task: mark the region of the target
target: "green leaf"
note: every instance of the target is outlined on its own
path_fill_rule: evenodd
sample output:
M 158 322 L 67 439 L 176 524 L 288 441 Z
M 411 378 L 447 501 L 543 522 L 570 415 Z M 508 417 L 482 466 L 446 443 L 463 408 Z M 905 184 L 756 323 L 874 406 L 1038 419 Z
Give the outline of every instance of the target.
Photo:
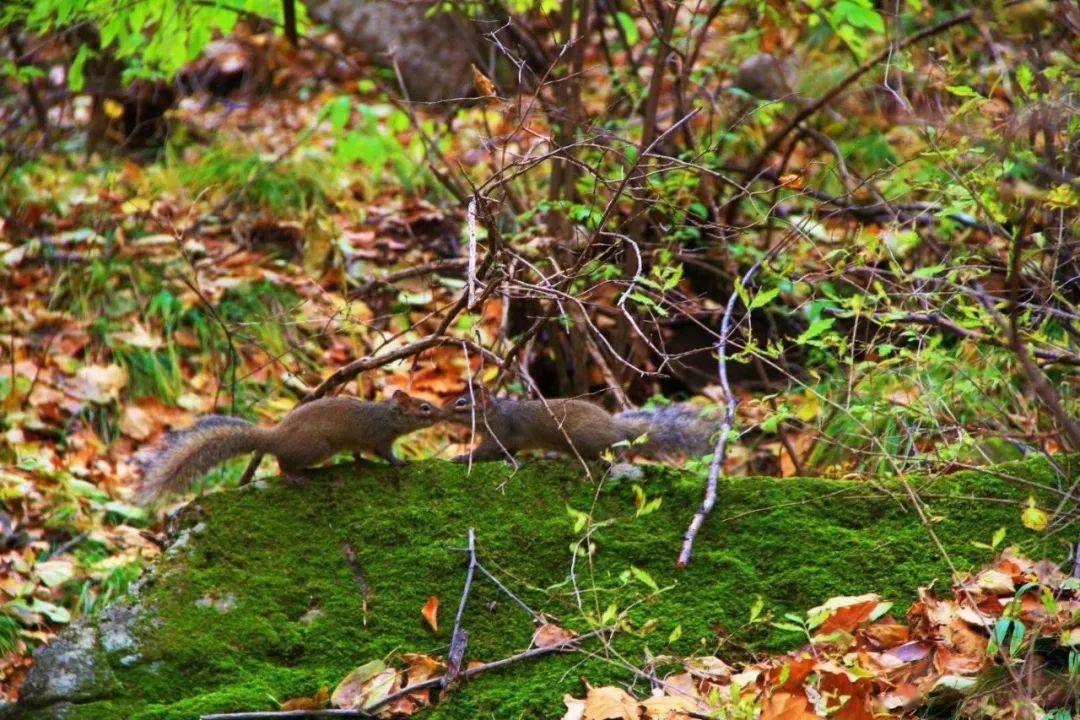
M 925 279 L 932 278 L 945 269 L 945 265 L 940 264 L 936 265 L 921 268 L 912 273 L 913 278 Z
M 637 580 L 645 585 L 655 592 L 661 591 L 658 585 L 648 572 L 635 566 L 630 567 L 631 572 Z
M 772 627 L 782 630 L 804 634 L 806 629 L 803 626 L 792 623 L 779 622 L 771 623 Z
M 835 322 L 836 318 L 821 318 L 816 321 L 804 332 L 796 339 L 796 344 L 801 344 L 818 336 L 830 328 Z
M 589 518 L 587 514 L 571 507 L 567 504 L 566 509 L 569 516 L 573 522 L 573 531 L 576 533 L 581 532 L 587 524 Z
M 749 310 L 753 310 L 766 305 L 779 295 L 780 292 L 779 288 L 775 288 L 764 291 L 758 293 L 748 307 Z
M 680 623 L 669 635 L 668 640 L 669 643 L 673 643 L 680 639 L 682 635 L 682 627 Z
M 28 608 L 33 612 L 39 613 L 44 615 L 54 622 L 61 623 L 69 623 L 71 618 L 69 611 L 62 607 L 40 599 L 34 599 Z
M 1031 68 L 1027 65 L 1021 65 L 1016 72 L 1016 80 L 1025 94 L 1030 94 L 1034 83 L 1034 76 Z
M 764 601 L 761 595 L 756 597 L 755 601 L 751 607 L 749 615 L 749 622 L 752 623 L 760 616 L 764 606 Z
M 85 76 L 84 72 L 85 64 L 91 55 L 91 51 L 88 45 L 82 45 L 79 49 L 68 71 L 68 80 L 69 86 L 73 92 L 79 93 L 85 88 Z
M 982 96 L 971 88 L 967 86 L 946 86 L 946 90 L 952 94 L 961 97 L 971 97 L 978 98 Z
M 629 47 L 637 45 L 640 40 L 640 33 L 633 18 L 625 12 L 620 11 L 616 13 L 616 18 L 625 35 L 626 41 Z

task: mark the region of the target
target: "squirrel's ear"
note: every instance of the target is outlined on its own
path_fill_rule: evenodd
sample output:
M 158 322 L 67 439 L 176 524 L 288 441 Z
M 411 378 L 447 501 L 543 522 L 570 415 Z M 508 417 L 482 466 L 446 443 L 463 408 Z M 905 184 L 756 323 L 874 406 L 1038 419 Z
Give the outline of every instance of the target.
M 403 390 L 397 389 L 393 394 L 391 399 L 401 404 L 408 404 L 414 399 Z

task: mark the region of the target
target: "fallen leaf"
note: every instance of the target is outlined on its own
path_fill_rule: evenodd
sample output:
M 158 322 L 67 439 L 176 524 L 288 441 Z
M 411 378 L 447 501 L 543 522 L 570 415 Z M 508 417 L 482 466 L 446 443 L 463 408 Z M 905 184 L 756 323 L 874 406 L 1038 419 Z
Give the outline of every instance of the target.
M 68 580 L 74 575 L 75 563 L 73 560 L 65 559 L 58 559 L 38 563 L 34 565 L 34 571 L 42 583 L 50 588 L 58 587 Z
M 287 700 L 281 704 L 280 710 L 285 711 L 314 710 L 324 709 L 329 701 L 329 691 L 327 686 L 324 684 L 314 696 L 306 697 L 300 697 Z
M 84 366 L 77 371 L 71 387 L 73 394 L 83 400 L 97 404 L 105 404 L 118 399 L 120 391 L 127 383 L 127 373 L 122 367 L 114 364 L 108 366 L 92 365 Z
M 684 717 L 686 711 L 696 711 L 697 705 L 693 699 L 683 696 L 660 695 L 653 696 L 639 703 L 644 711 L 644 716 L 649 720 L 673 720 Z
M 639 716 L 637 701 L 621 688 L 613 686 L 604 686 L 589 689 L 586 696 L 583 720 L 637 720 Z
M 978 574 L 976 579 L 978 588 L 985 592 L 996 595 L 1003 595 L 1012 593 L 1016 590 L 1011 576 L 1001 571 L 992 569 L 982 571 Z
M 563 702 L 568 709 L 561 720 L 583 720 L 586 708 L 586 703 L 584 699 L 577 699 L 568 694 L 564 694 Z
M 136 440 L 144 440 L 150 437 L 155 431 L 155 422 L 148 412 L 135 405 L 126 405 L 123 410 L 120 421 L 120 429 L 122 433 Z
M 533 647 L 541 648 L 545 648 L 563 644 L 568 642 L 576 637 L 576 633 L 572 632 L 552 623 L 543 623 L 534 633 L 532 640 Z
M 780 692 L 773 695 L 763 702 L 760 720 L 811 720 L 819 717 L 810 710 L 809 703 L 805 695 Z
M 387 669 L 386 665 L 380 660 L 374 660 L 360 666 L 347 675 L 334 690 L 330 699 L 332 706 L 340 708 L 353 708 L 360 707 L 363 703 L 365 692 L 364 685 Z
M 410 685 L 422 682 L 436 676 L 440 675 L 445 669 L 445 663 L 435 658 L 425 654 L 413 653 L 405 653 L 402 658 L 408 663 L 407 674 L 407 678 Z
M 1027 507 L 1021 512 L 1021 521 L 1024 526 L 1036 532 L 1042 532 L 1046 530 L 1049 522 L 1049 516 L 1045 511 L 1037 507 L 1034 497 L 1029 497 Z
M 878 647 L 886 649 L 899 646 L 907 642 L 909 637 L 909 631 L 907 627 L 895 622 L 880 622 L 866 628 L 864 632 L 866 637 L 870 640 Z
M 422 608 L 422 614 L 425 620 L 435 633 L 438 633 L 438 621 L 437 617 L 439 606 L 439 602 L 438 598 L 434 596 L 430 596 Z

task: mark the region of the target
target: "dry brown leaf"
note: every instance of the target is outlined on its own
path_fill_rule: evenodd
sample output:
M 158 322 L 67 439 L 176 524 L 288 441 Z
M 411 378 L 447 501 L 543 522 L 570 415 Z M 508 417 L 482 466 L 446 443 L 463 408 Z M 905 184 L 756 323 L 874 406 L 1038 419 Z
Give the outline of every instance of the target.
M 312 710 L 317 710 L 325 708 L 329 701 L 329 691 L 327 686 L 324 684 L 314 696 L 306 697 L 300 697 L 287 700 L 281 705 L 280 710 L 285 711 Z
M 673 720 L 684 717 L 687 711 L 693 712 L 698 710 L 698 703 L 693 699 L 687 696 L 659 694 L 643 700 L 640 704 L 644 712 L 644 717 L 648 720 Z
M 108 366 L 92 365 L 84 366 L 78 370 L 71 384 L 71 390 L 73 394 L 83 400 L 97 404 L 105 404 L 119 399 L 120 390 L 126 385 L 128 379 L 126 370 L 118 365 L 114 364 Z
M 156 425 L 150 414 L 136 405 L 129 405 L 124 406 L 120 422 L 120 429 L 122 433 L 136 440 L 144 440 L 150 437 L 156 431 Z
M 577 634 L 552 623 L 543 623 L 534 633 L 532 640 L 533 647 L 541 648 L 545 648 L 563 644 L 573 639 Z
M 563 702 L 568 709 L 561 720 L 583 720 L 586 707 L 586 703 L 584 699 L 577 699 L 568 694 L 564 694 Z
M 419 683 L 442 674 L 446 667 L 444 662 L 426 654 L 406 653 L 402 657 L 408 663 L 407 676 L 409 685 Z
M 909 631 L 907 627 L 890 619 L 890 621 L 876 623 L 866 628 L 864 632 L 865 636 L 878 648 L 888 649 L 902 645 L 909 640 Z
M 471 67 L 474 83 L 479 94 L 488 97 L 497 97 L 497 92 L 494 83 L 488 78 L 473 64 Z
M 439 602 L 438 598 L 434 596 L 430 596 L 424 605 L 421 612 L 425 620 L 435 633 L 438 633 L 438 617 Z
M 585 700 L 584 720 L 637 720 L 639 716 L 638 701 L 621 688 L 612 686 L 589 688 Z

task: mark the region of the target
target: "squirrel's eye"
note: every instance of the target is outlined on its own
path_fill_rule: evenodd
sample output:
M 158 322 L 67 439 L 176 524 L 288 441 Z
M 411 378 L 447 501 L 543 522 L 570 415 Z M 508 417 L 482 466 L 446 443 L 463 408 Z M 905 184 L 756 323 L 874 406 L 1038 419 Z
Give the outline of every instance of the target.
M 455 404 L 456 407 L 461 408 L 467 407 L 469 401 L 465 398 L 459 398 Z
M 420 411 L 425 414 L 430 413 L 432 409 L 431 405 L 427 403 L 420 404 Z

